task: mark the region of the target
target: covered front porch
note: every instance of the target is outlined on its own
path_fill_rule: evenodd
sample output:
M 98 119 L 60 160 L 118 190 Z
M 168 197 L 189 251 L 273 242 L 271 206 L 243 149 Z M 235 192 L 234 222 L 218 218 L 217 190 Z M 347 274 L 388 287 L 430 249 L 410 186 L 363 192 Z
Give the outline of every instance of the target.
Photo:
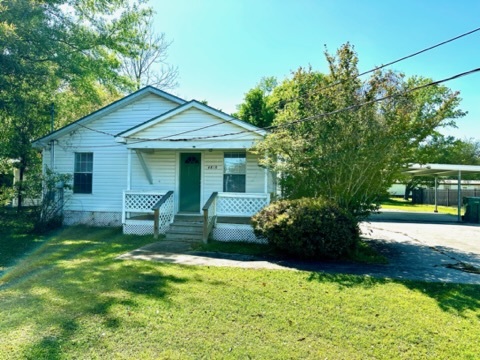
M 275 191 L 275 179 L 269 171 L 261 166 L 257 155 L 249 151 L 256 142 L 262 141 L 265 131 L 194 100 L 117 135 L 117 141 L 126 145 L 128 160 L 127 187 L 123 195 L 122 221 L 125 233 L 148 234 L 169 234 L 175 230 L 178 237 L 190 238 L 197 237 L 206 242 L 209 237 L 227 240 L 246 240 L 255 238 L 249 221 L 250 217 L 270 203 L 270 194 Z
M 126 190 L 123 194 L 122 225 L 124 233 L 142 235 L 153 234 L 155 238 L 168 232 L 174 222 L 176 215 L 187 215 L 191 220 L 191 228 L 198 227 L 200 232 L 199 236 L 201 240 L 205 242 L 209 239 L 224 241 L 241 241 L 262 242 L 254 236 L 250 222 L 250 218 L 264 207 L 270 203 L 270 193 L 251 193 L 213 192 L 203 205 L 200 214 L 194 213 L 188 213 L 176 211 L 174 191 L 160 192 Z M 186 229 L 185 240 L 193 237 L 194 232 Z

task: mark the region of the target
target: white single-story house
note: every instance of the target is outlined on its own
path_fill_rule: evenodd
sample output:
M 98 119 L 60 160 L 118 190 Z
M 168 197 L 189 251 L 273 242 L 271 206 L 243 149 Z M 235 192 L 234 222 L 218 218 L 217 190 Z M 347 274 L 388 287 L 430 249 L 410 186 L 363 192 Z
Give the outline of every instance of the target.
M 254 143 L 263 139 L 265 131 L 197 101 L 187 101 L 153 87 L 148 86 L 39 139 L 33 142 L 33 146 L 42 150 L 44 169 L 48 167 L 58 173 L 73 174 L 73 189 L 65 193 L 64 220 L 65 225 L 84 224 L 103 226 L 122 226 L 125 234 L 165 233 L 171 238 L 234 240 L 255 240 L 249 218 L 269 203 L 271 193 L 275 192 L 275 176 L 259 165 L 258 156 L 248 151 Z

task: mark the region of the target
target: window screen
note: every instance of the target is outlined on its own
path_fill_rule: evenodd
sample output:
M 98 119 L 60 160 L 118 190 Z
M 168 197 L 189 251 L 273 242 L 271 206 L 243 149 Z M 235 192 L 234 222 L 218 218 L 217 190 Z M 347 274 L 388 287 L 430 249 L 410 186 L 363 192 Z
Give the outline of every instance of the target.
M 83 194 L 92 194 L 92 186 L 93 164 L 93 153 L 75 153 L 74 175 L 73 184 L 73 192 Z
M 224 179 L 223 192 L 245 192 L 246 186 L 246 153 L 233 153 L 224 153 Z

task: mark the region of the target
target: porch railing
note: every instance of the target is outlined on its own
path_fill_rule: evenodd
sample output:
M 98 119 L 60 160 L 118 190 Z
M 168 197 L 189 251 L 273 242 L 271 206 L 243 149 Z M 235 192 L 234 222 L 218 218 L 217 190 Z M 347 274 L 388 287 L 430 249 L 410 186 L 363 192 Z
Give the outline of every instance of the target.
M 174 216 L 174 202 L 173 191 L 169 191 L 151 208 L 154 212 L 154 238 L 157 239 L 160 231 L 165 232 L 166 228 L 169 224 L 173 222 Z
M 252 216 L 262 209 L 270 203 L 270 194 L 266 193 L 224 193 L 218 193 L 217 205 L 216 212 L 218 216 Z
M 124 233 L 131 234 L 136 234 L 140 235 L 151 234 L 155 232 L 155 218 L 157 219 L 157 228 L 159 233 L 166 231 L 169 225 L 173 221 L 174 213 L 174 203 L 173 190 L 165 193 L 148 191 L 130 191 L 124 191 L 123 196 L 122 221 Z M 155 216 L 155 207 L 158 207 L 158 215 Z
M 203 208 L 203 241 L 207 242 L 210 234 L 215 225 L 218 216 L 233 217 L 251 217 L 270 203 L 270 194 L 260 193 L 223 193 L 213 192 Z
M 207 201 L 202 209 L 203 211 L 204 222 L 203 227 L 203 242 L 207 243 L 209 235 L 215 224 L 217 215 L 216 214 L 217 200 L 218 192 L 213 192 L 209 199 Z

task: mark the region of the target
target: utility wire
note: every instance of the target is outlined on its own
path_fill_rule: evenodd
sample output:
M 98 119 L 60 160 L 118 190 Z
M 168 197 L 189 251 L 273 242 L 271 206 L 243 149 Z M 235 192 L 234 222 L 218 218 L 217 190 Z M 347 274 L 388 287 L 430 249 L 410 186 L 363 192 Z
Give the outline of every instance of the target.
M 400 96 L 425 88 L 443 83 L 466 76 L 479 72 L 480 68 L 476 68 L 466 72 L 460 73 L 444 79 L 425 84 L 400 92 L 365 102 L 353 105 L 325 113 L 323 113 L 277 125 L 273 125 L 266 127 L 253 130 L 246 130 L 222 134 L 199 137 L 178 139 L 169 139 L 166 141 L 176 141 L 174 142 L 185 141 L 200 140 L 211 139 L 248 133 L 254 133 L 262 131 L 285 127 L 321 118 L 343 112 L 360 108 L 364 106 Z M 154 139 L 138 139 L 136 140 L 151 141 L 159 141 L 164 139 L 162 138 L 156 138 Z
M 408 55 L 402 57 L 361 73 L 360 73 L 353 77 L 348 79 L 335 82 L 319 89 L 318 91 L 320 92 L 335 86 L 340 85 L 346 82 L 376 71 L 400 62 L 416 56 L 431 50 L 449 43 L 472 34 L 480 31 L 480 27 L 441 42 Z M 161 138 L 161 140 L 181 135 L 192 132 L 195 132 L 207 128 L 221 125 L 225 123 L 231 122 L 233 120 L 224 120 L 222 122 L 195 129 L 189 130 L 179 133 L 174 134 Z M 141 140 L 141 138 L 131 137 L 127 137 L 128 139 L 137 140 Z M 288 102 L 292 101 L 291 98 Z
M 318 91 L 322 91 L 338 85 L 342 84 L 346 82 L 392 65 L 416 56 L 454 41 L 480 31 L 480 27 L 475 29 L 428 47 L 411 54 L 407 55 L 374 68 L 358 74 L 350 79 L 335 82 L 324 87 L 319 89 Z M 169 135 L 155 140 L 163 140 L 188 133 L 199 131 L 208 128 L 221 125 L 227 123 L 234 121 L 236 119 L 231 119 L 229 120 L 225 120 L 221 122 L 178 133 Z M 116 137 L 116 134 L 113 134 L 99 130 L 94 129 L 84 125 L 78 123 L 77 125 L 89 130 L 112 137 Z M 131 137 L 127 137 L 128 139 L 137 140 L 142 140 L 150 141 L 142 138 Z
M 145 138 L 130 138 L 128 139 L 139 140 L 133 143 L 136 143 L 155 141 L 162 141 L 164 140 L 172 142 L 186 142 L 194 140 L 206 140 L 248 133 L 257 133 L 263 131 L 292 126 L 296 124 L 314 120 L 351 110 L 355 110 L 367 105 L 373 104 L 382 101 L 407 94 L 428 87 L 444 83 L 466 76 L 471 75 L 475 73 L 480 72 L 480 68 L 476 68 L 471 70 L 457 74 L 447 78 L 431 82 L 396 93 L 379 98 L 346 107 L 329 112 L 323 113 L 277 125 L 272 125 L 267 127 L 250 130 L 246 129 L 241 131 L 208 136 L 177 139 L 167 139 L 167 138 L 175 135 L 170 135 L 166 137 L 156 138 L 151 139 Z M 79 124 L 81 126 L 93 131 L 112 136 L 116 136 L 102 131 L 89 128 Z M 106 145 L 101 147 L 108 147 L 121 146 L 125 144 L 117 144 L 113 145 Z M 211 128 L 212 125 L 206 126 Z
M 439 43 L 406 56 L 402 57 L 398 59 L 372 69 L 361 73 L 356 76 L 359 77 L 375 71 L 389 66 L 394 64 L 405 60 L 411 58 L 428 51 L 459 39 L 474 33 L 480 31 L 480 27 L 475 29 L 457 36 Z

